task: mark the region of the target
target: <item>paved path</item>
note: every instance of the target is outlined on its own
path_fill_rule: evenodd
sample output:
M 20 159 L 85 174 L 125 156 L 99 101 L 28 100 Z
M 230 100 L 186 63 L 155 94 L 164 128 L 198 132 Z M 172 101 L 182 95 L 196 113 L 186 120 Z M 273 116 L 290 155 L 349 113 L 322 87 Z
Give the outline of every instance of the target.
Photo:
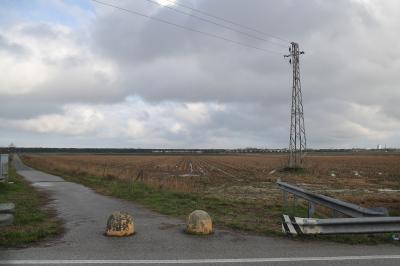
M 354 246 L 343 244 L 313 241 L 309 242 L 278 238 L 257 236 L 219 229 L 213 235 L 202 237 L 183 234 L 184 223 L 180 220 L 155 213 L 137 204 L 97 194 L 90 189 L 78 184 L 65 181 L 61 178 L 28 168 L 17 160 L 16 165 L 18 172 L 40 190 L 50 192 L 51 204 L 58 212 L 59 217 L 65 221 L 66 232 L 61 238 L 36 246 L 23 249 L 14 249 L 0 250 L 0 264 L 21 263 L 52 264 L 56 265 L 69 263 L 78 264 L 98 263 L 121 264 L 163 264 L 167 263 L 174 264 L 185 263 L 195 265 L 207 265 L 211 264 L 220 265 L 325 265 L 400 265 L 400 248 L 392 245 L 366 246 Z M 135 236 L 124 238 L 110 238 L 103 236 L 107 217 L 113 210 L 124 210 L 134 215 L 137 232 Z

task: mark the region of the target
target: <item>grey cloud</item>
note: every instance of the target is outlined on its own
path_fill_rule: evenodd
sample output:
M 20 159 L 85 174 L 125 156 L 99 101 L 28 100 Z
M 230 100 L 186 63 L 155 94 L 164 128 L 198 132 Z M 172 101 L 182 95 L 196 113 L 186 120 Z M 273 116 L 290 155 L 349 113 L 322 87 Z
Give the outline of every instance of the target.
M 37 23 L 33 24 L 24 24 L 20 31 L 23 34 L 29 35 L 35 38 L 39 38 L 43 40 L 44 41 L 47 39 L 54 39 L 59 37 L 59 32 L 55 31 L 53 27 L 47 23 Z
M 166 102 L 183 103 L 188 102 L 223 103 L 227 110 L 210 114 L 210 121 L 203 125 L 187 124 L 187 131 L 178 133 L 168 132 L 156 136 L 159 142 L 190 147 L 204 147 L 225 139 L 224 145 L 236 146 L 229 140 L 245 145 L 261 145 L 273 147 L 285 147 L 287 142 L 291 85 L 291 67 L 280 54 L 287 53 L 287 47 L 268 44 L 172 12 L 141 1 L 122 1 L 117 3 L 127 8 L 150 14 L 193 28 L 212 33 L 260 47 L 266 47 L 280 53 L 276 55 L 261 52 L 179 29 L 109 8 L 96 5 L 97 16 L 84 30 L 89 33 L 82 40 L 78 37 L 85 34 L 76 29 L 70 37 L 92 52 L 95 56 L 112 62 L 117 74 L 116 80 L 112 80 L 106 73 L 94 71 L 83 76 L 73 70 L 91 62 L 80 54 L 60 59 L 51 57 L 46 64 L 63 67 L 65 73 L 54 75 L 26 95 L 14 97 L 10 103 L 21 103 L 24 107 L 19 111 L 12 111 L 11 107 L 2 107 L 4 116 L 18 118 L 60 112 L 59 106 L 70 103 L 99 104 L 112 104 L 124 101 L 127 97 L 134 96 L 141 98 L 149 105 L 157 106 Z M 400 118 L 398 83 L 398 73 L 400 69 L 400 52 L 391 46 L 399 40 L 395 34 L 396 23 L 389 28 L 386 19 L 376 15 L 360 1 L 325 1 L 265 0 L 243 1 L 235 0 L 211 1 L 189 1 L 185 3 L 286 39 L 298 41 L 306 53 L 301 60 L 306 126 L 310 147 L 350 147 L 360 145 L 374 145 L 384 137 L 399 146 L 395 131 Z M 44 42 L 49 38 L 58 38 L 49 25 L 43 24 L 25 28 L 23 33 L 39 38 Z M 10 49 L 10 43 L 0 39 L 0 48 Z M 111 139 L 107 142 L 116 145 L 126 145 Z M 142 120 L 153 119 L 145 111 Z
M 27 119 L 46 114 L 51 113 L 57 113 L 61 112 L 60 103 L 45 100 L 35 99 L 28 97 L 24 99 L 23 97 L 19 96 L 9 96 L 3 95 L 1 100 L 0 109 L 0 118 L 15 119 Z
M 15 55 L 19 57 L 19 58 L 23 56 L 28 56 L 29 53 L 27 49 L 26 49 L 22 46 L 16 43 L 12 42 L 11 42 L 5 38 L 5 37 L 0 34 L 0 51 L 3 50 L 7 52 Z
M 287 90 L 290 85 L 290 67 L 281 57 L 262 53 L 203 36 L 190 33 L 116 11 L 111 11 L 106 15 L 97 19 L 94 28 L 94 42 L 96 49 L 120 63 L 124 86 L 134 95 L 139 95 L 150 101 L 161 101 L 166 99 L 180 101 L 194 100 L 207 101 L 269 101 L 274 104 L 278 98 L 281 104 L 285 99 Z M 349 87 L 355 90 L 354 95 L 359 94 L 359 88 L 364 88 L 363 84 L 357 85 L 352 75 L 359 67 L 356 62 L 347 57 L 352 53 L 344 53 L 350 43 L 341 42 L 332 49 L 328 49 L 334 40 L 340 38 L 350 39 L 354 32 L 378 24 L 362 5 L 355 2 L 345 1 L 256 1 L 252 2 L 234 1 L 197 1 L 198 8 L 229 18 L 234 18 L 241 23 L 260 26 L 260 30 L 290 39 L 298 40 L 308 46 L 303 47 L 311 54 L 304 57 L 304 84 L 307 97 L 329 97 L 331 92 L 345 89 L 347 93 Z M 169 19 L 176 18 L 179 23 L 203 30 L 209 30 L 230 38 L 241 40 L 253 45 L 264 45 L 259 42 L 200 22 L 192 18 L 182 18 L 168 10 L 163 10 L 156 16 Z M 191 58 L 192 62 L 177 62 L 181 58 Z M 127 8 L 136 9 L 138 5 L 131 3 Z M 274 48 L 283 54 L 287 48 Z M 376 84 L 384 79 L 374 78 Z M 359 49 L 364 47 L 354 47 L 348 51 Z M 327 94 L 320 88 L 327 87 Z M 329 51 L 334 53 L 330 56 L 326 56 Z M 367 80 L 368 85 L 371 86 L 371 81 Z

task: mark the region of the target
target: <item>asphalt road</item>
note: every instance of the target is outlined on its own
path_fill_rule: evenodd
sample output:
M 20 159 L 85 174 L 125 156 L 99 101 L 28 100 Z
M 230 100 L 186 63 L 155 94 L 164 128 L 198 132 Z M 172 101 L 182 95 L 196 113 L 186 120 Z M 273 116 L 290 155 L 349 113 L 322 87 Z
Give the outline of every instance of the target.
M 217 228 L 214 234 L 209 236 L 195 236 L 183 234 L 184 225 L 183 221 L 156 213 L 136 204 L 122 200 L 97 194 L 90 189 L 78 184 L 65 181 L 61 178 L 28 168 L 17 160 L 16 165 L 19 174 L 24 177 L 39 189 L 49 192 L 52 199 L 51 206 L 57 210 L 60 218 L 65 221 L 66 233 L 60 238 L 31 247 L 22 249 L 6 249 L 0 250 L 0 264 L 49 264 L 53 265 L 70 264 L 82 265 L 91 264 L 105 264 L 120 265 L 139 264 L 155 265 L 166 264 L 175 265 L 179 264 L 200 265 L 359 265 L 400 265 L 400 248 L 392 245 L 365 246 L 361 245 L 354 246 L 343 244 L 313 241 L 309 242 L 280 238 L 258 236 L 221 229 Z M 133 236 L 122 238 L 107 238 L 103 234 L 108 216 L 114 210 L 125 210 L 134 216 L 137 233 Z

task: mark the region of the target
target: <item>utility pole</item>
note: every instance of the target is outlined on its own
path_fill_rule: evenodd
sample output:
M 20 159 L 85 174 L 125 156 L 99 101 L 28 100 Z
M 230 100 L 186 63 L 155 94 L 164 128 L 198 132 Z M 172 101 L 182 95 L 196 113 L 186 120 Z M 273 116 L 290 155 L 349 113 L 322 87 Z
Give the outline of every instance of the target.
M 292 66 L 293 72 L 292 93 L 291 112 L 290 134 L 289 149 L 289 168 L 299 168 L 303 167 L 303 159 L 306 148 L 306 138 L 304 120 L 303 106 L 302 101 L 302 95 L 300 77 L 300 63 L 299 59 L 300 55 L 304 54 L 304 51 L 300 51 L 298 43 L 292 42 L 289 48 L 290 54 L 284 56 L 285 58 L 289 58 L 289 62 Z

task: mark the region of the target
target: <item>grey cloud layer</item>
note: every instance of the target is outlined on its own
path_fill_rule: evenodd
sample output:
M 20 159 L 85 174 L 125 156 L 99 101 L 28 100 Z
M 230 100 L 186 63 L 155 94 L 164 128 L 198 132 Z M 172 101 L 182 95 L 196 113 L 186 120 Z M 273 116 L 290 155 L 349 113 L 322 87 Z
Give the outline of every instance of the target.
M 49 131 L 36 133 L 36 128 L 21 125 L 35 122 L 48 123 L 57 113 L 59 119 L 71 120 L 69 116 L 76 118 L 83 128 L 89 123 L 62 107 L 72 105 L 84 105 L 101 112 L 107 104 L 118 129 L 114 134 L 102 129 L 107 122 L 97 121 L 92 132 L 79 131 L 73 137 L 79 146 L 92 145 L 88 139 L 89 135 L 103 140 L 106 146 L 140 146 L 165 145 L 169 147 L 211 147 L 216 144 L 220 147 L 254 146 L 284 147 L 287 143 L 290 90 L 290 66 L 281 56 L 265 53 L 178 29 L 106 7 L 96 6 L 96 16 L 82 28 L 61 27 L 50 23 L 27 23 L 12 30 L 0 28 L 0 51 L 23 67 L 20 57 L 29 58 L 32 65 L 38 65 L 47 75 L 41 79 L 34 79 L 31 87 L 16 81 L 14 88 L 24 93 L 2 92 L 0 107 L 3 119 L 17 121 L 17 129 L 34 134 L 51 135 L 58 140 L 53 143 L 71 143 L 71 137 L 48 127 Z M 253 25 L 262 31 L 298 42 L 307 51 L 301 62 L 306 123 L 309 145 L 313 147 L 335 147 L 372 146 L 385 142 L 394 146 L 399 146 L 400 112 L 397 74 L 400 70 L 400 52 L 392 47 L 400 38 L 392 33 L 399 31 L 400 20 L 394 11 L 400 7 L 396 1 L 292 1 L 255 1 L 223 0 L 217 1 L 187 1 L 186 3 L 247 25 Z M 274 50 L 284 54 L 288 48 L 252 39 L 155 6 L 144 1 L 114 1 L 119 5 L 204 31 L 213 33 L 253 45 Z M 118 113 L 119 104 L 135 104 L 125 100 L 132 96 L 142 99 L 140 107 L 144 111 L 165 108 L 165 103 L 171 103 L 171 117 L 167 119 L 155 113 L 142 117 L 140 122 L 127 123 L 128 116 Z M 207 106 L 208 120 L 200 124 L 191 123 L 172 113 L 186 103 L 199 103 Z M 158 131 L 144 140 L 139 132 Z M 48 45 L 49 54 L 40 49 L 40 44 Z M 224 110 L 212 108 L 214 104 L 224 106 Z M 70 122 L 65 122 L 65 130 L 71 130 Z M 158 129 L 155 121 L 164 121 Z M 195 115 L 199 110 L 193 109 L 188 111 Z M 129 135 L 127 131 L 138 133 Z

